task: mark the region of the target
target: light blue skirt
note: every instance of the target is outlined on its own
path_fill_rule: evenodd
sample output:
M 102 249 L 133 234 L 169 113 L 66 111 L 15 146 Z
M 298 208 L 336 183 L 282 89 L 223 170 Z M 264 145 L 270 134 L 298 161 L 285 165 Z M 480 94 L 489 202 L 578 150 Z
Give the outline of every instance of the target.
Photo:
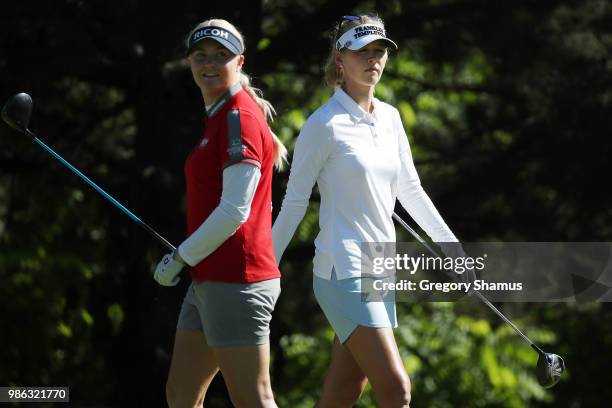
M 393 328 L 397 327 L 396 306 L 394 299 L 385 296 L 385 301 L 367 301 L 368 294 L 362 292 L 362 279 L 372 279 L 358 277 L 338 280 L 335 272 L 332 268 L 332 275 L 330 280 L 324 279 L 314 275 L 313 286 L 315 296 L 319 304 L 341 343 L 345 343 L 353 332 L 359 326 L 381 328 L 388 327 Z

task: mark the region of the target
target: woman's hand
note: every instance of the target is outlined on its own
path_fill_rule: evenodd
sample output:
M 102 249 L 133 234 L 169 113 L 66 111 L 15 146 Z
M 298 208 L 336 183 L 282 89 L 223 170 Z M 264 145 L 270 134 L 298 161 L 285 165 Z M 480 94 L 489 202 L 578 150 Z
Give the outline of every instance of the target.
M 177 251 L 176 250 L 170 254 L 166 254 L 158 264 L 154 273 L 154 279 L 162 286 L 176 286 L 180 280 L 179 274 L 185 265 Z

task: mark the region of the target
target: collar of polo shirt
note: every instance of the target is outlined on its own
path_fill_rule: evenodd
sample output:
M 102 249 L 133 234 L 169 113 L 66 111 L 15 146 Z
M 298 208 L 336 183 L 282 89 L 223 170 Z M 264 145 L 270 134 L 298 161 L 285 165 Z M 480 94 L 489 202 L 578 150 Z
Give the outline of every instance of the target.
M 377 110 L 378 100 L 375 98 L 372 99 L 372 103 L 374 107 L 372 113 L 367 112 L 352 99 L 342 88 L 338 87 L 334 93 L 334 97 L 345 110 L 350 114 L 352 119 L 356 122 L 360 122 L 361 121 L 369 123 L 376 122 L 378 118 L 377 117 Z
M 354 27 L 345 32 L 336 42 L 336 48 L 339 52 L 344 49 L 357 50 L 376 40 L 384 40 L 391 48 L 395 49 L 399 48 L 395 42 L 388 38 L 384 29 L 381 25 L 373 23 L 366 23 Z

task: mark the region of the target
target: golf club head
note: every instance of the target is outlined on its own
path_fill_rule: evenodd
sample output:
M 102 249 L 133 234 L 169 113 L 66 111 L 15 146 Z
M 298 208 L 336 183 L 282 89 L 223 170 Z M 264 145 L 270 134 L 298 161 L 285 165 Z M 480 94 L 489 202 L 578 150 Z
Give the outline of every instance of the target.
M 8 125 L 21 132 L 25 133 L 28 128 L 32 110 L 32 98 L 26 93 L 19 93 L 8 99 L 3 108 L 1 114 L 3 119 Z
M 559 381 L 565 369 L 564 360 L 559 355 L 552 353 L 540 353 L 537 364 L 536 373 L 539 384 L 545 388 L 551 388 Z

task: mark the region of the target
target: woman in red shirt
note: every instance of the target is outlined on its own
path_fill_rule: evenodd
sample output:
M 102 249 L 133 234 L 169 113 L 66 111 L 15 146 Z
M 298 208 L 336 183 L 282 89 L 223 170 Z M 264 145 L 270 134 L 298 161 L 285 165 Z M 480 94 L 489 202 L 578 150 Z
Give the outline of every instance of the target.
M 169 407 L 202 406 L 207 389 L 216 373 L 220 370 L 228 388 L 232 402 L 237 407 L 247 406 L 276 407 L 269 378 L 269 325 L 273 309 L 280 292 L 280 275 L 274 255 L 271 230 L 272 221 L 271 186 L 273 167 L 281 168 L 287 151 L 268 126 L 275 109 L 249 84 L 249 78 L 242 70 L 244 59 L 244 40 L 239 31 L 229 22 L 219 19 L 211 19 L 203 22 L 190 32 L 187 41 L 187 55 L 195 83 L 201 90 L 206 107 L 205 129 L 199 142 L 185 162 L 188 237 L 173 253 L 166 255 L 158 265 L 155 274 L 156 281 L 165 286 L 175 286 L 180 272 L 187 263 L 191 268 L 192 282 L 185 297 L 179 317 L 171 365 L 166 390 Z

